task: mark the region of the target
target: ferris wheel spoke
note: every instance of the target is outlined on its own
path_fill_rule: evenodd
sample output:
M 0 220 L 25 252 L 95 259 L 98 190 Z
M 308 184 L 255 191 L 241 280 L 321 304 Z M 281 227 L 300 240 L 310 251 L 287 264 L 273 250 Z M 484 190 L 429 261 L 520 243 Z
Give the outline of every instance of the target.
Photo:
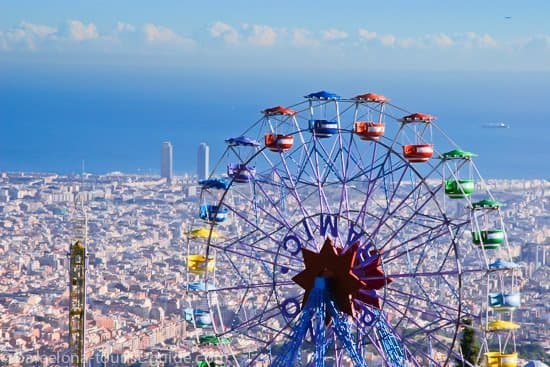
M 274 212 L 279 215 L 277 216 L 273 215 L 268 209 L 260 205 L 256 205 L 255 208 L 258 212 L 264 215 L 262 225 L 265 227 L 268 220 L 280 227 L 285 227 L 288 223 L 282 215 L 282 213 L 278 210 Z M 242 209 L 235 207 L 231 204 L 227 203 L 224 203 L 224 206 L 233 213 L 236 217 L 241 219 L 250 226 L 254 227 L 258 227 L 258 230 L 262 230 L 258 226 L 256 215 L 258 213 L 254 213 L 254 216 L 251 220 L 247 215 L 246 217 Z
M 256 362 L 260 355 L 261 355 L 267 352 L 271 349 L 277 338 L 284 336 L 288 339 L 292 336 L 288 333 L 284 332 L 289 328 L 292 321 L 288 321 L 285 325 L 278 330 L 275 334 L 266 341 L 262 340 L 264 346 L 258 354 L 250 361 L 249 365 L 253 365 L 254 362 Z
M 299 182 L 304 172 L 309 172 L 309 176 L 310 180 L 305 182 L 316 183 L 320 180 L 319 169 L 317 162 L 312 160 L 312 156 L 314 156 L 316 152 L 315 147 L 316 142 L 314 137 L 312 135 L 310 145 L 312 146 L 309 150 L 305 143 L 303 146 L 303 151 L 302 153 L 304 157 L 301 163 L 297 164 L 299 168 L 298 175 L 298 180 Z M 306 167 L 309 167 L 310 171 L 306 171 Z
M 308 164 L 311 166 L 309 159 L 309 155 L 310 153 L 304 143 L 303 145 L 297 148 L 294 152 L 296 154 L 287 154 L 284 158 L 286 163 L 289 168 L 290 166 L 289 161 L 295 166 L 297 171 L 295 175 L 288 173 L 289 177 L 294 177 L 295 187 L 298 183 L 307 184 L 311 184 L 312 181 L 316 181 L 314 176 L 311 176 L 310 172 L 307 170 Z M 296 160 L 295 155 L 299 155 Z
M 347 170 L 347 180 L 352 181 L 359 179 L 363 175 L 371 171 L 370 167 L 363 161 L 363 155 L 358 153 L 365 149 L 360 149 L 358 145 L 354 138 L 353 133 L 350 136 L 350 144 L 346 152 L 347 162 L 348 165 Z M 356 154 L 352 154 L 353 152 L 357 152 Z
M 420 272 L 400 273 L 396 273 L 386 274 L 385 277 L 372 277 L 366 276 L 368 277 L 361 278 L 368 282 L 370 280 L 381 280 L 387 277 L 388 278 L 396 279 L 401 278 L 425 277 L 441 276 L 452 275 L 456 275 L 460 273 L 458 269 L 456 270 L 452 270 L 441 272 Z
M 258 184 L 258 186 L 262 193 L 264 198 L 269 202 L 272 209 L 274 209 L 278 217 L 279 218 L 275 219 L 275 215 L 272 215 L 267 208 L 265 210 L 262 206 L 261 208 L 262 212 L 270 218 L 274 219 L 276 222 L 281 224 L 286 227 L 290 227 L 290 223 L 287 220 L 285 215 L 281 212 L 279 207 L 277 206 L 273 200 L 271 195 L 269 195 L 263 187 L 262 185 Z
M 418 295 L 414 293 L 408 292 L 403 291 L 394 287 L 389 286 L 385 288 L 389 291 L 387 292 L 396 293 L 391 296 L 398 298 L 399 297 L 410 298 L 425 304 L 430 305 L 438 312 L 443 312 L 451 314 L 455 314 L 458 315 L 459 309 L 455 307 L 452 307 L 449 303 L 445 304 L 437 302 L 431 300 L 429 296 L 425 297 Z M 383 297 L 389 297 L 388 295 Z
M 290 186 L 291 190 L 290 190 L 294 198 L 298 203 L 303 202 L 297 189 L 296 182 L 293 176 L 290 171 L 289 165 L 287 163 L 286 158 L 283 154 L 281 157 L 282 164 L 289 182 L 291 184 L 287 185 Z M 309 216 L 309 215 L 305 207 L 301 205 L 298 205 L 301 211 L 303 216 L 305 217 Z M 281 175 L 279 175 L 279 178 L 282 179 Z
M 302 181 L 301 177 L 303 172 L 306 172 L 303 168 L 300 170 L 297 178 L 297 182 L 302 182 L 308 185 L 315 186 L 318 191 L 321 195 L 319 197 L 321 209 L 323 206 L 323 202 L 325 205 L 325 207 L 328 207 L 328 202 L 326 198 L 322 192 L 321 178 L 320 176 L 319 169 L 314 167 L 318 167 L 318 163 L 317 154 L 315 154 L 315 147 L 312 147 L 311 151 L 306 151 L 307 161 L 312 168 L 313 176 L 310 176 L 313 181 L 306 182 Z M 313 155 L 315 156 L 316 162 L 312 162 L 311 157 Z M 305 161 L 304 164 L 305 167 Z
M 423 317 L 429 316 L 435 319 L 442 319 L 444 318 L 440 313 L 436 311 L 432 311 L 420 308 L 421 307 L 416 307 L 408 302 L 405 303 L 399 302 L 395 299 L 391 299 L 388 297 L 384 297 L 383 300 L 389 305 L 391 304 L 396 310 L 400 308 L 406 308 L 407 310 L 407 314 L 413 312 L 422 313 Z M 405 318 L 406 313 L 404 313 L 399 315 Z
M 387 208 L 384 212 L 383 217 L 380 221 L 378 225 L 371 233 L 371 238 L 375 236 L 382 227 L 389 220 L 391 220 L 391 215 L 393 215 L 397 210 L 403 206 L 407 199 L 410 195 L 410 192 L 394 209 L 391 213 L 388 213 Z M 424 207 L 430 203 L 432 199 L 434 194 L 427 197 L 419 206 L 417 210 L 411 214 L 411 216 L 418 211 L 422 210 Z M 394 234 L 394 238 L 409 222 L 404 222 L 399 229 Z
M 417 263 L 413 266 L 409 253 L 407 251 L 407 257 L 410 271 L 416 273 L 420 271 L 420 267 L 422 263 L 426 257 L 427 249 L 428 248 L 424 247 L 419 254 Z M 413 277 L 411 278 L 419 290 L 424 294 L 425 298 L 434 309 L 439 310 L 438 305 L 430 296 L 429 291 L 425 290 L 423 285 L 418 277 Z M 455 290 L 451 286 L 451 292 L 455 295 L 458 300 L 459 297 Z M 438 280 L 446 277 L 439 276 L 435 278 Z M 441 290 L 441 284 L 437 288 Z M 439 273 L 441 274 L 441 269 L 438 269 Z
M 399 258 L 417 250 L 422 250 L 428 247 L 432 248 L 436 246 L 431 242 L 438 240 L 446 235 L 444 225 L 441 225 L 417 234 L 393 247 L 386 249 L 385 245 L 380 247 L 380 250 L 387 254 L 383 261 L 390 263 Z M 397 253 L 397 250 L 403 248 L 405 249 Z M 410 243 L 414 244 L 412 247 L 408 247 Z M 424 236 L 425 239 L 417 241 Z M 431 234 L 436 231 L 436 236 Z M 389 240 L 386 244 L 390 244 Z
M 387 174 L 384 169 L 389 158 L 393 152 L 392 149 L 386 149 L 386 153 L 381 156 L 381 161 L 376 167 L 374 164 L 375 155 L 373 153 L 372 164 L 371 162 L 372 171 L 369 175 L 367 190 L 367 194 L 364 205 L 366 206 L 377 185 L 379 179 L 384 177 Z M 375 170 L 377 172 L 373 179 L 372 174 Z M 384 143 L 377 142 L 377 144 L 382 144 Z M 389 148 L 388 147 L 384 145 L 385 148 Z
M 273 282 L 267 282 L 265 283 L 246 283 L 238 284 L 233 286 L 225 287 L 216 287 L 214 291 L 217 292 L 229 291 L 236 290 L 248 289 L 263 288 L 271 288 L 275 285 Z M 274 283 L 278 285 L 291 285 L 295 284 L 291 281 L 286 281 L 288 282 L 282 282 Z
M 270 327 L 265 324 L 273 318 L 282 318 L 282 313 L 281 313 L 278 305 L 270 307 L 266 304 L 266 306 L 263 310 L 252 317 L 245 320 L 241 322 L 237 322 L 236 323 L 234 319 L 231 324 L 231 328 L 224 332 L 219 334 L 224 335 L 235 332 L 242 333 L 246 333 L 245 336 L 252 338 L 254 338 L 250 330 L 261 328 L 272 331 L 278 331 Z M 238 321 L 238 314 L 236 314 L 237 319 Z M 259 339 L 260 342 L 265 340 Z M 284 334 L 282 335 L 288 336 L 288 334 Z
M 377 228 L 374 229 L 373 234 L 377 234 L 376 233 L 382 225 L 386 223 L 386 221 L 391 220 L 393 215 L 404 206 L 406 206 L 409 199 L 413 192 L 417 190 L 422 184 L 418 184 L 399 202 L 390 210 L 391 205 L 387 205 L 384 210 L 381 216 L 382 218 Z M 434 194 L 430 195 L 427 195 L 424 201 L 422 201 L 415 211 L 411 213 L 411 217 L 417 212 L 424 208 L 427 204 L 431 203 Z
M 321 212 L 326 213 L 331 213 L 330 208 L 328 200 L 326 196 L 323 187 L 324 182 L 325 184 L 326 177 L 323 176 L 319 170 L 319 156 L 316 144 L 314 144 L 312 148 L 314 152 L 315 161 L 315 165 L 317 168 L 316 174 L 317 182 L 316 181 L 319 198 L 319 207 Z
M 240 251 L 215 244 L 209 245 L 216 249 L 222 250 L 228 253 L 256 261 L 260 261 L 261 263 L 270 265 L 274 267 L 279 263 L 274 260 L 276 256 L 281 256 L 285 258 L 290 261 L 295 261 L 301 266 L 302 262 L 294 257 L 290 256 L 282 255 L 272 250 L 268 250 L 251 246 L 248 246 L 256 253 L 251 253 L 248 251 Z M 266 259 L 264 256 L 273 256 L 273 261 L 270 257 Z
M 354 134 L 350 132 L 349 137 L 349 142 L 345 148 L 339 136 L 341 146 L 340 150 L 342 151 L 342 174 L 343 178 L 340 199 L 340 203 L 338 213 L 340 216 L 344 212 L 349 212 L 351 209 L 349 195 L 348 183 L 353 181 L 349 179 L 349 170 L 350 162 L 352 159 L 352 152 L 351 147 L 353 143 Z M 352 161 L 355 162 L 355 159 Z
M 357 167 L 356 171 L 358 171 L 352 175 L 349 175 L 349 180 L 352 181 L 360 179 L 363 176 L 368 176 L 365 182 L 369 184 L 372 182 L 372 174 L 379 168 L 378 161 L 379 159 L 376 158 L 376 154 L 378 145 L 377 143 L 373 143 L 372 154 L 371 153 L 372 158 L 368 165 L 366 165 L 362 158 L 362 154 L 352 155 L 353 160 Z M 356 151 L 360 152 L 361 148 L 358 147 L 356 143 L 354 143 L 354 147 Z M 370 191 L 368 185 L 367 187 L 366 193 Z
M 385 189 L 382 184 L 378 182 L 382 177 L 383 181 L 385 176 L 402 169 L 405 165 L 398 167 L 394 167 L 387 171 L 383 170 L 383 167 L 388 158 L 385 158 L 383 163 L 380 164 L 377 175 L 374 179 L 371 176 L 367 182 L 367 191 L 364 203 L 363 204 L 361 210 L 362 211 L 366 210 L 371 201 L 374 200 L 374 192 L 379 186 L 385 193 Z M 381 204 L 380 207 L 387 207 Z
M 401 316 L 403 317 L 409 314 L 413 311 L 414 304 L 421 300 L 422 304 L 430 310 L 424 310 L 423 314 L 428 315 L 431 313 L 435 313 L 435 317 L 439 318 L 443 318 L 442 309 L 438 307 L 437 302 L 435 302 L 428 297 L 426 297 L 426 292 L 423 290 L 419 291 L 424 297 L 417 296 L 415 291 L 414 296 L 411 292 L 404 297 L 404 304 L 397 301 L 400 297 L 398 295 L 394 295 L 394 299 L 390 299 L 386 294 L 383 298 L 384 301 L 391 305 L 395 307 L 403 307 Z M 417 284 L 411 284 L 411 288 L 418 290 L 422 288 Z M 404 319 L 399 320 L 396 326 L 398 326 L 402 323 Z

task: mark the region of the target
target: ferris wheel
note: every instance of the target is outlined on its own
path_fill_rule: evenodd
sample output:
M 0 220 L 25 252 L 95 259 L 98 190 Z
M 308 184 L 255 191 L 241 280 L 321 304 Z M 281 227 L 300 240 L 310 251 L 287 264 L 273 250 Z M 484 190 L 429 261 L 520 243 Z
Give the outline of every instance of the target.
M 371 92 L 348 99 L 323 91 L 306 95 L 303 101 L 288 107 L 279 106 L 263 110 L 261 118 L 240 135 L 226 140 L 227 148 L 217 167 L 225 169 L 202 181 L 198 218 L 189 232 L 187 244 L 187 288 L 189 294 L 185 317 L 192 324 L 199 352 L 222 365 L 249 366 L 447 366 L 459 361 L 465 366 L 473 366 L 485 357 L 489 366 L 515 367 L 517 363 L 514 340 L 513 310 L 520 305 L 517 268 L 510 257 L 500 207 L 474 165 L 474 154 L 459 148 L 437 125 L 435 116 L 424 113 L 412 113 L 390 103 L 388 98 Z M 471 355 L 463 351 L 458 341 L 464 330 L 474 330 L 482 341 L 480 350 Z

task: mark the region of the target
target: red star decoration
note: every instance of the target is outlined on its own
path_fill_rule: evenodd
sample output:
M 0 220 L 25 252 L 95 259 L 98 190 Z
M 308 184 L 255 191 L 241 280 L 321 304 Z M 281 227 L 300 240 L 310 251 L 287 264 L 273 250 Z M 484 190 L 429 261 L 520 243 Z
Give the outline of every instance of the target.
M 302 249 L 302 253 L 305 266 L 304 270 L 292 278 L 294 282 L 301 286 L 305 291 L 302 307 L 306 304 L 310 293 L 313 288 L 316 277 L 325 277 L 328 281 L 328 289 L 331 298 L 340 311 L 352 316 L 354 312 L 354 303 L 351 296 L 359 294 L 360 289 L 364 288 L 367 285 L 353 272 L 353 267 L 356 262 L 357 246 L 354 250 L 350 249 L 343 254 L 339 254 L 333 245 L 333 240 L 327 237 L 320 252 L 316 253 L 306 249 Z
M 376 294 L 375 290 L 379 290 L 393 281 L 393 279 L 387 277 L 381 267 L 381 254 L 375 250 L 371 250 L 369 254 L 371 257 L 371 261 L 365 264 L 361 264 L 359 257 L 357 257 L 353 267 L 353 272 L 359 279 L 365 283 L 365 286 L 352 295 L 355 305 L 359 306 L 358 301 L 370 305 L 379 309 L 381 308 L 379 297 Z M 359 243 L 354 243 L 346 252 L 351 251 L 356 253 L 359 245 Z

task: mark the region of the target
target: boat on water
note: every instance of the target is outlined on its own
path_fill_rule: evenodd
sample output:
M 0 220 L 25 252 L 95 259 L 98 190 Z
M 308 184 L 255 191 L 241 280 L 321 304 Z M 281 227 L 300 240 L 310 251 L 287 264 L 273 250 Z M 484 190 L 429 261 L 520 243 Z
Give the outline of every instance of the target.
M 509 124 L 502 122 L 500 123 L 488 123 L 483 125 L 484 128 L 509 128 L 510 126 Z

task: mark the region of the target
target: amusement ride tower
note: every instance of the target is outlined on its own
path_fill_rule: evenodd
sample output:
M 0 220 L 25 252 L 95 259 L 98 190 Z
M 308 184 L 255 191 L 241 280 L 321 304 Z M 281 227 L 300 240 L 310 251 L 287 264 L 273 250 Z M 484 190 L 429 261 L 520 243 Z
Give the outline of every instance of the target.
M 71 243 L 69 256 L 70 260 L 69 274 L 70 278 L 69 286 L 70 294 L 69 319 L 69 359 L 71 367 L 83 367 L 85 363 L 85 325 L 86 319 L 85 315 L 86 299 L 86 278 L 87 256 L 86 250 L 87 240 L 87 217 L 82 196 L 78 193 L 75 198 L 75 210 L 73 222 L 74 228 L 74 237 Z

